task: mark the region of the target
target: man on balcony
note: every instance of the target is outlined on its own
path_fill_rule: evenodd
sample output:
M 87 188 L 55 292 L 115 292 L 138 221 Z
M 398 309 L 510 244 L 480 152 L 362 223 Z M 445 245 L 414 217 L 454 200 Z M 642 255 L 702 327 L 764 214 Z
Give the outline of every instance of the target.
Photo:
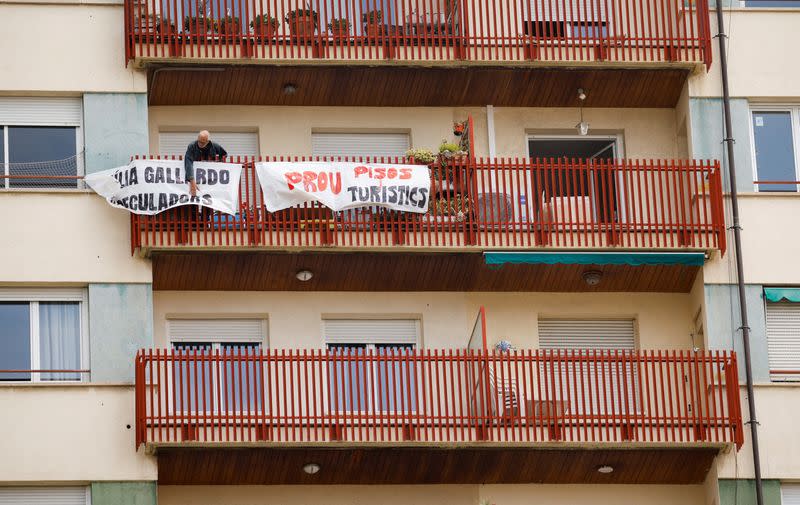
M 194 170 L 193 163 L 196 161 L 223 161 L 227 154 L 226 150 L 220 145 L 215 143 L 210 140 L 210 134 L 207 130 L 203 130 L 198 133 L 197 141 L 191 143 L 187 148 L 184 158 L 185 173 L 187 182 L 190 184 L 190 192 L 192 196 L 196 196 L 197 191 L 197 187 L 194 175 Z

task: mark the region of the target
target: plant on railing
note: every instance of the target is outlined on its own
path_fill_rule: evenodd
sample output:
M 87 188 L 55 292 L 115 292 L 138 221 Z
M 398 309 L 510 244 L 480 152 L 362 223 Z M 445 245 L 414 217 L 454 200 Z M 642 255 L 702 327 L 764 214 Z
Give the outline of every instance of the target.
M 422 148 L 414 148 L 406 151 L 405 153 L 405 157 L 415 164 L 425 165 L 429 165 L 436 161 L 436 157 L 432 151 L 428 149 Z
M 461 163 L 465 163 L 468 153 L 463 150 L 459 144 L 449 142 L 443 139 L 439 147 L 439 160 L 443 166 L 447 166 Z
M 253 30 L 254 34 L 259 36 L 271 38 L 277 31 L 279 24 L 279 20 L 267 14 L 263 14 L 258 16 L 251 21 L 250 26 Z
M 362 22 L 367 36 L 372 38 L 380 36 L 384 34 L 384 25 L 382 24 L 383 16 L 382 10 L 372 10 L 362 14 Z
M 241 29 L 240 18 L 233 16 L 225 16 L 219 20 L 214 23 L 214 27 L 216 32 L 220 34 L 234 34 L 241 33 Z
M 301 8 L 290 11 L 285 18 L 286 23 L 289 24 L 291 36 L 300 38 L 313 36 L 317 29 L 318 25 L 318 13 L 312 9 L 308 8 Z
M 211 19 L 204 16 L 185 16 L 183 26 L 185 31 L 192 34 L 204 34 L 209 32 L 214 24 Z
M 341 37 L 348 36 L 351 25 L 347 18 L 334 18 L 327 25 L 329 30 L 334 37 Z

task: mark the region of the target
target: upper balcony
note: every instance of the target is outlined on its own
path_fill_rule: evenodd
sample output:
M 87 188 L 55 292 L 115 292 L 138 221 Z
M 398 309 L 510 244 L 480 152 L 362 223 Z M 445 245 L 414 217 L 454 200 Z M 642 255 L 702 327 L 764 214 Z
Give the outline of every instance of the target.
M 694 67 L 711 64 L 708 2 L 691 0 L 219 0 L 215 1 L 157 0 L 125 0 L 125 36 L 126 60 L 141 65 L 163 62 L 196 62 L 372 64 L 383 62 L 396 64 L 503 65 L 524 63 L 585 65 L 589 66 Z

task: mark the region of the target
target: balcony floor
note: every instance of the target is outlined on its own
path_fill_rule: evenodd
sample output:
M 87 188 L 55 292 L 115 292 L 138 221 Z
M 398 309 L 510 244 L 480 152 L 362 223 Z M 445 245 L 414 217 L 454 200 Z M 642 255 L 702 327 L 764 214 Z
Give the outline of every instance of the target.
M 446 253 L 430 254 L 406 252 L 401 254 L 385 252 L 278 253 L 233 251 L 223 252 L 151 252 L 153 266 L 153 290 L 293 291 L 469 291 L 616 292 L 689 292 L 700 267 L 684 265 L 506 265 L 501 268 L 492 268 L 486 265 L 481 253 Z M 583 280 L 582 273 L 587 270 L 600 270 L 604 278 L 599 285 L 590 287 Z M 311 270 L 315 276 L 304 284 L 296 280 L 295 273 L 300 270 Z
M 467 447 L 458 448 L 438 447 L 348 447 L 330 448 L 308 447 L 297 448 L 272 446 L 241 448 L 176 448 L 162 447 L 157 450 L 158 466 L 158 481 L 160 485 L 289 485 L 338 484 L 366 485 L 387 484 L 464 484 L 473 483 L 496 484 L 531 483 L 565 484 L 573 483 L 642 484 L 702 484 L 720 447 L 701 447 L 602 449 L 581 448 Z M 319 464 L 321 471 L 313 476 L 303 473 L 302 466 L 311 462 Z M 610 464 L 615 470 L 610 474 L 600 474 L 596 468 Z

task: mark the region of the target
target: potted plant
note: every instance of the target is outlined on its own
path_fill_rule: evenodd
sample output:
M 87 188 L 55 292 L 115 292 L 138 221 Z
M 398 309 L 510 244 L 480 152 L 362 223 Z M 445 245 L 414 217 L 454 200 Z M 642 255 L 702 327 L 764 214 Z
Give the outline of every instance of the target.
M 267 14 L 263 14 L 258 16 L 251 21 L 250 25 L 255 35 L 267 38 L 271 38 L 276 34 L 279 24 L 279 20 Z
M 237 17 L 228 15 L 222 18 L 215 22 L 215 28 L 216 32 L 222 35 L 229 34 L 234 34 L 241 33 L 241 28 L 240 19 Z
M 362 14 L 362 22 L 367 36 L 371 38 L 375 38 L 384 34 L 382 19 L 382 10 L 373 10 Z
M 443 165 L 452 165 L 466 162 L 465 161 L 468 153 L 462 150 L 458 144 L 453 143 L 443 140 L 439 147 L 439 158 Z
M 338 18 L 340 19 L 333 18 L 328 24 L 328 29 L 334 37 L 347 37 L 351 26 L 349 20 L 345 18 Z
M 184 30 L 190 34 L 207 34 L 211 29 L 213 24 L 210 19 L 204 16 L 186 16 L 184 19 Z
M 463 221 L 471 210 L 471 202 L 469 197 L 460 194 L 456 194 L 446 198 L 438 197 L 432 198 L 429 213 L 437 217 L 455 218 L 459 221 Z
M 422 148 L 416 149 L 410 149 L 405 153 L 405 157 L 410 160 L 412 164 L 426 165 L 430 165 L 436 161 L 436 157 L 431 150 Z
M 318 25 L 318 13 L 312 9 L 305 8 L 301 8 L 290 11 L 285 18 L 286 23 L 289 24 L 291 36 L 298 38 L 304 38 L 313 36 L 317 29 Z

